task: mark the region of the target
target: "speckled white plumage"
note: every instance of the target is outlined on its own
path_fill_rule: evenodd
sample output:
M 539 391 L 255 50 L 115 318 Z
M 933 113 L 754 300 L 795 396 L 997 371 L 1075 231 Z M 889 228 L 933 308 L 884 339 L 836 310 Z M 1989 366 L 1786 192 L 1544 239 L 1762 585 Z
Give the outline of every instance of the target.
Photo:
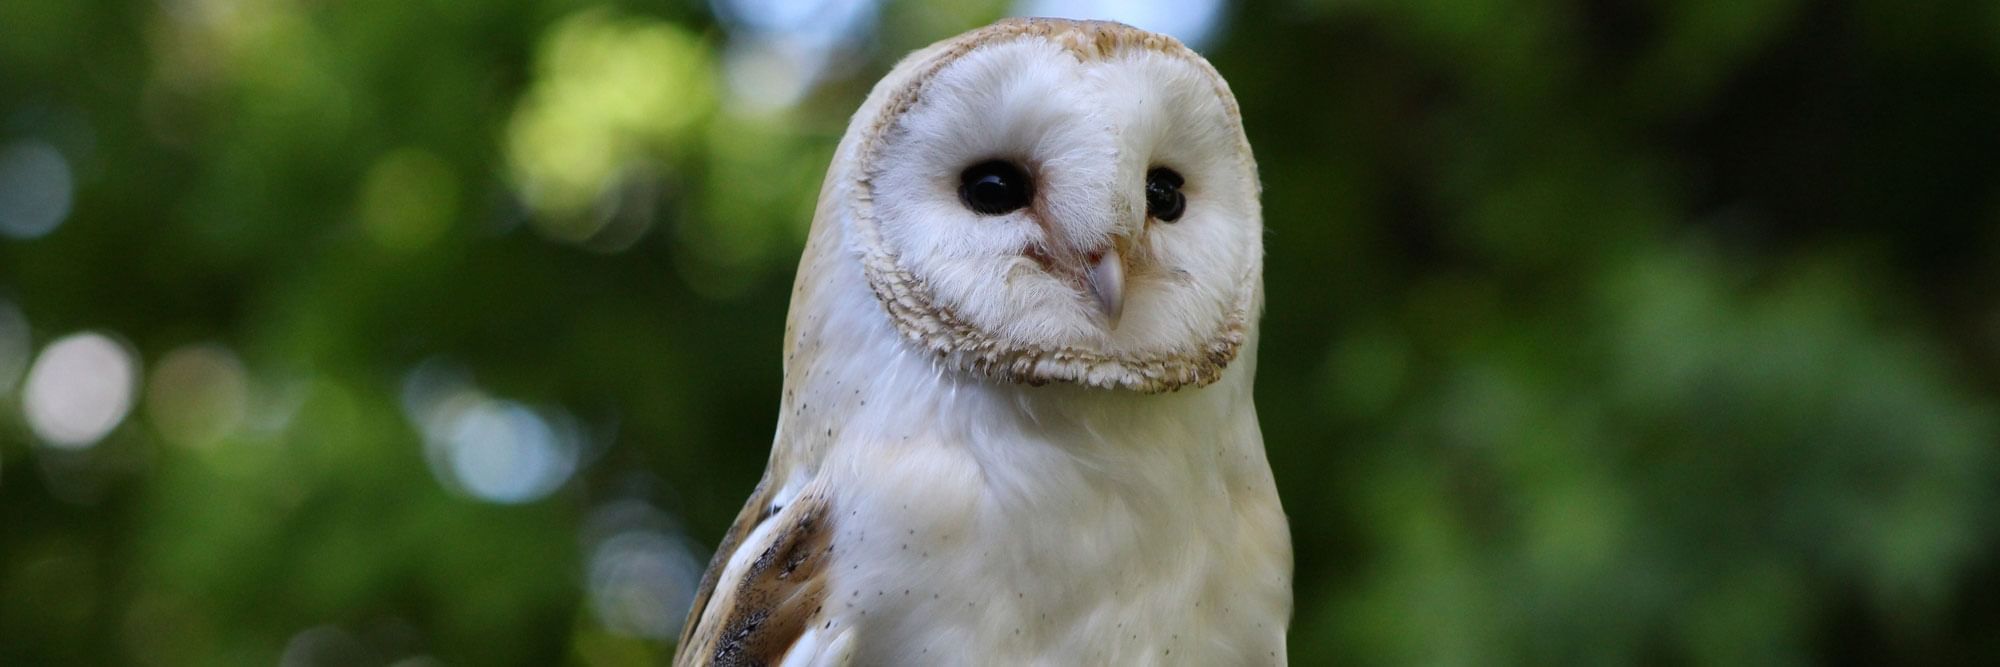
M 912 55 L 880 84 L 856 117 L 829 172 L 795 290 L 789 325 L 784 407 L 767 476 L 719 557 L 681 648 L 680 664 L 724 663 L 782 656 L 784 664 L 1282 664 L 1291 605 L 1289 537 L 1263 449 L 1252 397 L 1261 270 L 1261 227 L 1254 167 L 1226 87 L 1205 63 L 1173 41 L 1112 23 L 1006 21 Z M 1032 163 L 1038 180 L 1037 205 L 1007 217 L 966 212 L 953 188 L 966 165 L 995 156 Z M 1118 248 L 1128 267 L 1124 315 L 1112 322 L 1063 267 L 1103 248 Z M 1144 174 L 1164 163 L 1187 174 L 1188 214 L 1170 227 L 1146 217 Z M 1028 246 L 1049 257 L 1045 266 L 1022 255 Z M 773 639 L 772 627 L 804 628 Z

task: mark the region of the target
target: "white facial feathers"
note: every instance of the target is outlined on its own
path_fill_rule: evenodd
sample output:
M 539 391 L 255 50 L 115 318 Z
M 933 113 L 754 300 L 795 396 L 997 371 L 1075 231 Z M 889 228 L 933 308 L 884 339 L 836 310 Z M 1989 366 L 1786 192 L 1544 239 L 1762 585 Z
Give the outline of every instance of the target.
M 913 56 L 883 81 L 849 133 L 858 146 L 853 203 L 845 215 L 872 285 L 901 332 L 956 367 L 1000 380 L 1036 383 L 1062 381 L 1151 392 L 1212 383 L 1235 354 L 1260 298 L 1261 226 L 1255 168 L 1226 87 L 1204 61 L 1174 41 L 1116 24 L 1029 21 L 1002 23 Z M 961 192 L 969 167 L 996 160 L 1019 167 L 1033 194 L 1021 207 L 978 211 Z M 1160 169 L 1184 182 L 1185 214 L 1165 220 L 1148 213 L 1148 181 Z

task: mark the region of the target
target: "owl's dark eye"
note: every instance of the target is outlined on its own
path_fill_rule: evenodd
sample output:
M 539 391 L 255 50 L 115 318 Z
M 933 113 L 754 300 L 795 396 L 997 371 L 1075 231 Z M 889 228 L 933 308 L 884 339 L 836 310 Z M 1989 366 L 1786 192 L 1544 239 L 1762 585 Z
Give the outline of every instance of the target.
M 1032 184 L 1027 174 L 1017 165 L 1001 160 L 990 160 L 972 166 L 962 172 L 959 192 L 962 202 L 970 209 L 983 215 L 998 215 L 1008 213 L 1024 207 L 1031 201 L 1033 193 Z
M 1173 170 L 1165 167 L 1155 167 L 1147 173 L 1146 194 L 1149 215 L 1163 222 L 1170 223 L 1177 221 L 1185 211 L 1186 199 L 1181 189 L 1185 182 L 1182 176 Z

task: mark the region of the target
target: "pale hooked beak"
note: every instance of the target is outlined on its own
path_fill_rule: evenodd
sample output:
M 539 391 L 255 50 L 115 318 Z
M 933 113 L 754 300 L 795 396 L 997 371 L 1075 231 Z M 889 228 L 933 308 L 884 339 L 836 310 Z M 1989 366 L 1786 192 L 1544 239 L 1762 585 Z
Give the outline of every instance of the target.
M 1100 310 L 1106 317 L 1110 328 L 1115 329 L 1121 317 L 1125 299 L 1125 265 L 1121 254 L 1114 245 L 1092 258 L 1085 271 L 1086 283 Z

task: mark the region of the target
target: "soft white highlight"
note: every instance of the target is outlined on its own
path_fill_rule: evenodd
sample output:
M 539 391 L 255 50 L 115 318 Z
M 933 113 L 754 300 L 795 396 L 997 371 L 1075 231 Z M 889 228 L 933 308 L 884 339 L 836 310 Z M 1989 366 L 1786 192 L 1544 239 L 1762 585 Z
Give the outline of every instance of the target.
M 46 444 L 63 449 L 78 449 L 91 446 L 106 436 L 125 418 L 132 406 L 138 379 L 138 363 L 133 354 L 118 342 L 102 334 L 88 332 L 71 335 L 50 343 L 30 369 L 23 387 L 22 408 L 31 430 Z

